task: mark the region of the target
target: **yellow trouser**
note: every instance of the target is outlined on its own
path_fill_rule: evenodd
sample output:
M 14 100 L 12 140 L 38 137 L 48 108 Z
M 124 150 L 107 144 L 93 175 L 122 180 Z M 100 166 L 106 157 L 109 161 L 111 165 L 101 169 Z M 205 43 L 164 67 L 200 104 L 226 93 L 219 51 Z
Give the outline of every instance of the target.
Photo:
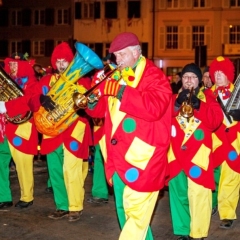
M 85 193 L 84 186 L 84 182 L 88 173 L 88 161 L 83 161 L 83 159 L 79 158 L 78 158 L 68 151 L 65 146 L 63 146 L 64 152 L 64 162 L 63 166 L 64 180 L 65 183 L 68 196 L 69 206 L 69 211 L 81 211 L 83 208 L 84 195 Z
M 132 239 L 145 240 L 153 212 L 157 199 L 159 191 L 153 192 L 139 192 L 135 191 L 127 186 L 125 186 L 123 194 L 123 203 L 124 209 L 126 216 L 126 221 L 122 229 L 119 239 L 120 240 Z
M 212 203 L 212 193 L 211 189 L 208 189 L 202 186 L 197 184 L 194 182 L 189 178 L 188 179 L 188 191 L 189 207 L 191 219 L 190 222 L 190 233 L 189 235 L 194 238 L 198 238 L 207 237 L 209 229 L 211 217 Z
M 240 181 L 240 174 L 232 170 L 225 161 L 224 161 L 221 166 L 221 171 L 219 184 L 218 197 L 218 209 L 220 217 L 221 220 L 226 219 L 236 219 L 236 210 L 239 199 Z
M 21 152 L 15 148 L 8 142 L 12 157 L 15 163 L 19 182 L 21 195 L 20 200 L 25 202 L 29 202 L 33 200 L 34 177 L 33 176 L 33 161 L 34 155 L 26 154 Z

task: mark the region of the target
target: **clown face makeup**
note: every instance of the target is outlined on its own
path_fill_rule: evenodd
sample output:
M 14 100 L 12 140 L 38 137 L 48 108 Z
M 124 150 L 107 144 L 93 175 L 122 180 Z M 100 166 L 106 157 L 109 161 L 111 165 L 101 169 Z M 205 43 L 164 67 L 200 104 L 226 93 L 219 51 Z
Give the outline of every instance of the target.
M 12 61 L 10 61 L 9 64 L 10 72 L 10 76 L 15 77 L 17 76 L 18 68 L 18 62 Z

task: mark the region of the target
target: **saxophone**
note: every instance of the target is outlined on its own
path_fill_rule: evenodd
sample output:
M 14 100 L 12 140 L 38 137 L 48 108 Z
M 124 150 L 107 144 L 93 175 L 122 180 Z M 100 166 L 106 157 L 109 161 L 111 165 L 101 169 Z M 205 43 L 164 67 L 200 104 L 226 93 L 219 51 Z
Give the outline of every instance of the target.
M 89 72 L 94 69 L 102 69 L 103 65 L 102 60 L 97 56 L 98 55 L 85 45 L 79 42 L 75 42 L 76 53 L 74 58 L 67 68 L 64 73 L 60 74 L 59 78 L 47 94 L 52 100 L 55 104 L 55 108 L 51 111 L 46 111 L 41 105 L 40 110 L 32 114 L 33 115 L 37 130 L 41 133 L 52 137 L 56 136 L 63 132 L 78 118 L 77 109 L 73 100 L 73 94 L 76 92 L 85 93 L 87 90 L 83 86 L 75 84 L 80 78 Z
M 24 94 L 22 90 L 18 85 L 5 71 L 1 65 L 0 68 L 0 101 L 2 101 L 6 102 L 10 100 L 15 99 L 19 97 L 24 96 Z M 10 122 L 14 124 L 19 124 L 23 123 L 27 121 L 31 118 L 32 114 L 31 110 L 24 115 L 19 115 L 12 117 L 11 117 L 6 114 L 5 115 L 6 119 Z

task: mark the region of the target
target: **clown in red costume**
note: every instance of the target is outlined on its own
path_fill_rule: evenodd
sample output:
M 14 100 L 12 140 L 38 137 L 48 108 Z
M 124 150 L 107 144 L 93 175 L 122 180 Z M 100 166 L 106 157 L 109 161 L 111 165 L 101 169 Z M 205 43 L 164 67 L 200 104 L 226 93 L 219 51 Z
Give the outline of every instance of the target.
M 1 157 L 0 166 L 0 208 L 4 208 L 12 206 L 12 198 L 9 180 L 9 164 L 12 156 L 15 163 L 20 186 L 21 196 L 19 202 L 15 204 L 15 207 L 24 208 L 33 205 L 33 189 L 34 185 L 33 172 L 33 158 L 37 153 L 38 135 L 32 117 L 31 119 L 21 124 L 14 124 L 9 121 L 6 122 L 3 134 L 4 138 L 2 143 L 0 143 L 0 159 Z M 34 72 L 32 66 L 33 62 L 25 60 L 22 55 L 16 54 L 11 58 L 6 58 L 4 62 L 5 66 L 5 70 L 10 76 L 19 86 L 23 90 L 24 96 L 5 102 L 0 102 L 0 113 L 6 113 L 11 118 L 21 114 L 24 116 L 29 112 L 28 101 L 32 97 L 33 93 L 32 89 L 37 80 L 34 75 Z M 4 117 L 2 114 L 1 119 Z
M 115 37 L 110 46 L 109 52 L 114 54 L 121 73 L 121 78 L 118 82 L 114 79 L 108 79 L 98 86 L 101 96 L 98 102 L 94 104 L 89 103 L 87 111 L 92 117 L 105 117 L 104 130 L 104 134 L 100 142 L 101 149 L 105 160 L 105 168 L 107 180 L 111 186 L 113 185 L 119 222 L 122 230 L 119 239 L 121 240 L 132 239 L 141 240 L 153 238 L 149 225 L 158 195 L 159 191 L 164 185 L 165 180 L 167 173 L 167 151 L 170 142 L 171 102 L 172 93 L 168 80 L 161 70 L 156 67 L 151 61 L 142 56 L 139 40 L 135 34 L 127 32 L 123 32 Z
M 83 209 L 84 191 L 84 181 L 88 172 L 88 161 L 83 161 L 89 158 L 89 146 L 92 145 L 91 131 L 88 119 L 84 117 L 78 117 L 69 128 L 55 137 L 51 137 L 44 134 L 43 135 L 41 147 L 41 154 L 47 155 L 47 161 L 50 179 L 54 195 L 54 199 L 56 206 L 56 211 L 50 214 L 48 217 L 55 220 L 67 217 L 69 222 L 71 222 L 79 220 Z M 53 68 L 58 70 L 58 73 L 44 76 L 39 82 L 39 92 L 37 96 L 30 101 L 31 109 L 37 112 L 41 105 L 48 111 L 53 110 L 55 104 L 50 97 L 46 95 L 51 88 L 57 81 L 61 73 L 65 72 L 70 63 L 73 59 L 73 54 L 71 49 L 67 43 L 64 42 L 56 46 L 52 54 L 51 61 Z M 86 89 L 90 88 L 91 84 L 91 79 L 82 77 L 77 83 Z
M 212 96 L 208 96 L 199 90 L 199 84 L 202 79 L 202 74 L 200 69 L 196 64 L 192 63 L 186 65 L 182 70 L 182 80 L 183 86 L 182 90 L 179 94 L 173 95 L 173 110 L 172 127 L 171 144 L 168 155 L 169 167 L 170 167 L 169 190 L 172 221 L 174 234 L 180 236 L 177 240 L 199 239 L 203 239 L 207 237 L 210 224 L 211 214 L 211 206 L 212 198 L 211 191 L 215 188 L 214 181 L 212 154 L 212 133 L 221 123 L 223 116 L 220 106 Z M 187 104 L 193 111 L 193 115 L 187 115 L 183 107 Z M 193 88 L 193 96 L 190 98 L 190 92 Z M 191 100 L 188 102 L 188 98 Z
M 240 140 L 239 136 L 240 132 L 240 109 L 230 110 L 229 114 L 224 114 L 224 119 L 220 128 L 213 134 L 214 144 L 213 150 L 214 152 L 214 167 L 219 170 L 219 176 L 215 176 L 219 179 L 218 193 L 216 197 L 217 198 L 218 208 L 221 223 L 219 227 L 224 229 L 228 229 L 232 227 L 233 221 L 237 218 L 236 214 L 236 210 L 239 199 L 240 181 Z M 234 66 L 230 59 L 220 56 L 214 59 L 210 65 L 210 76 L 214 83 L 209 92 L 221 103 L 223 110 L 229 100 L 234 89 L 233 81 L 234 79 Z

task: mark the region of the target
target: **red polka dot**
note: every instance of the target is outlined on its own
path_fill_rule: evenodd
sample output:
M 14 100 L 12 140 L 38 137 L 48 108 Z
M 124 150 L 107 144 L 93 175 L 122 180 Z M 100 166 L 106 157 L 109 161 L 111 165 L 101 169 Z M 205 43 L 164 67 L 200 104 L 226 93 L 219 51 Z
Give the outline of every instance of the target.
M 128 79 L 130 81 L 132 81 L 136 78 L 133 76 L 129 76 Z

